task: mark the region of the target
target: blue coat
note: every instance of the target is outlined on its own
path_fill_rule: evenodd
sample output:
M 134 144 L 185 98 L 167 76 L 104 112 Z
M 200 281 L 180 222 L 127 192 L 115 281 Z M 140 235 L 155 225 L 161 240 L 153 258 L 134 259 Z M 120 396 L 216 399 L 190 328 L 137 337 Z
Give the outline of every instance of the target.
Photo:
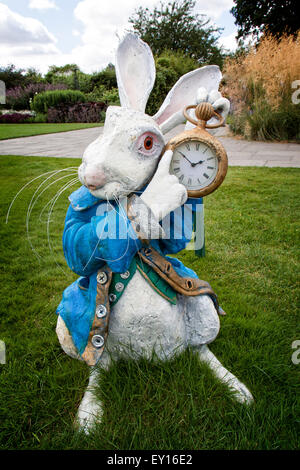
M 137 237 L 125 212 L 115 202 L 98 199 L 91 194 L 86 187 L 83 186 L 69 196 L 70 204 L 66 217 L 63 238 L 63 248 L 67 263 L 71 270 L 80 275 L 79 279 L 65 289 L 62 300 L 58 306 L 57 313 L 64 321 L 72 337 L 73 342 L 80 355 L 84 352 L 94 317 L 96 304 L 96 273 L 106 263 L 114 273 L 122 273 L 128 270 L 133 257 L 142 246 L 141 242 Z M 169 237 L 168 238 L 151 240 L 151 245 L 162 255 L 177 253 L 183 249 L 191 239 L 193 228 L 193 212 L 202 209 L 202 199 L 190 199 L 184 205 L 173 212 L 160 223 Z M 181 276 L 198 277 L 194 271 L 186 267 L 177 259 L 173 257 L 166 257 L 172 264 L 177 273 Z

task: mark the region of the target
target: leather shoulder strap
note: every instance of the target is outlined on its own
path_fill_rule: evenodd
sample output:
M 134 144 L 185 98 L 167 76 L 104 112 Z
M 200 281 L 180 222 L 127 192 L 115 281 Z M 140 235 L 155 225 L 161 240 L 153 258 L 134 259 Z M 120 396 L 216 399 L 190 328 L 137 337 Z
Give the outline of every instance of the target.
M 209 283 L 198 278 L 186 277 L 182 277 L 177 274 L 172 265 L 165 257 L 161 255 L 150 245 L 142 248 L 138 253 L 143 262 L 147 264 L 177 292 L 181 294 L 189 296 L 208 295 L 211 297 L 219 314 L 224 315 L 225 313 L 219 305 L 217 296 L 209 284 Z

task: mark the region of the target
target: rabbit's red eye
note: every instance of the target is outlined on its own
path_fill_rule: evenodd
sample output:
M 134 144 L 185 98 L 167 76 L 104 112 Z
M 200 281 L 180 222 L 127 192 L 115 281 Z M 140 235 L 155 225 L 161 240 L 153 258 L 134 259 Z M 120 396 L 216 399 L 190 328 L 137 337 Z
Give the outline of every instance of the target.
M 138 138 L 134 145 L 134 147 L 138 152 L 140 156 L 149 158 L 158 157 L 160 154 L 164 146 L 164 141 L 162 135 L 146 130 L 146 132 L 142 133 Z
M 153 138 L 151 136 L 147 136 L 144 141 L 144 148 L 147 150 L 151 150 L 153 146 Z

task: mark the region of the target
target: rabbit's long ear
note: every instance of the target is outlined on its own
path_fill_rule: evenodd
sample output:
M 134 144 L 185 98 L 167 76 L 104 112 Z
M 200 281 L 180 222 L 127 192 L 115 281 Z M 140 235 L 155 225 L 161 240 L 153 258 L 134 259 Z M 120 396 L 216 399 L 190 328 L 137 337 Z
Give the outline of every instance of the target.
M 155 78 L 155 65 L 152 53 L 150 47 L 136 35 L 132 33 L 128 33 L 121 42 L 118 47 L 116 55 L 116 72 L 120 99 L 122 107 L 131 108 L 143 112 L 145 111 L 146 104 L 154 84 Z
M 201 87 L 205 87 L 208 93 L 213 90 L 218 90 L 222 75 L 218 66 L 214 65 L 208 65 L 190 72 L 182 76 L 169 92 L 158 112 L 153 117 L 156 122 L 161 126 L 169 120 L 171 129 L 180 123 L 180 116 L 183 123 L 183 117 L 182 112 L 185 106 L 193 104 L 196 104 L 197 90 Z M 174 117 L 177 113 L 178 118 Z M 174 119 L 170 119 L 172 115 Z

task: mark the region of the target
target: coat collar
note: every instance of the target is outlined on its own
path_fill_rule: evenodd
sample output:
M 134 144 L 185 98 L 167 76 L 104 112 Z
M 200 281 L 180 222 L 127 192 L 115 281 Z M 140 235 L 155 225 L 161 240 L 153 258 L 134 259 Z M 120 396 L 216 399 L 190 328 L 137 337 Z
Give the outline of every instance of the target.
M 74 191 L 68 198 L 72 206 L 73 210 L 78 211 L 83 211 L 105 200 L 97 198 L 91 194 L 89 190 L 84 186 L 81 186 L 78 190 Z M 145 187 L 138 191 L 137 190 L 136 194 L 140 194 L 144 191 Z
M 81 186 L 79 189 L 74 192 L 69 196 L 69 200 L 71 204 L 73 209 L 76 211 L 82 211 L 92 207 L 92 206 L 101 202 L 101 199 L 97 198 L 91 194 L 89 190 L 84 186 Z

